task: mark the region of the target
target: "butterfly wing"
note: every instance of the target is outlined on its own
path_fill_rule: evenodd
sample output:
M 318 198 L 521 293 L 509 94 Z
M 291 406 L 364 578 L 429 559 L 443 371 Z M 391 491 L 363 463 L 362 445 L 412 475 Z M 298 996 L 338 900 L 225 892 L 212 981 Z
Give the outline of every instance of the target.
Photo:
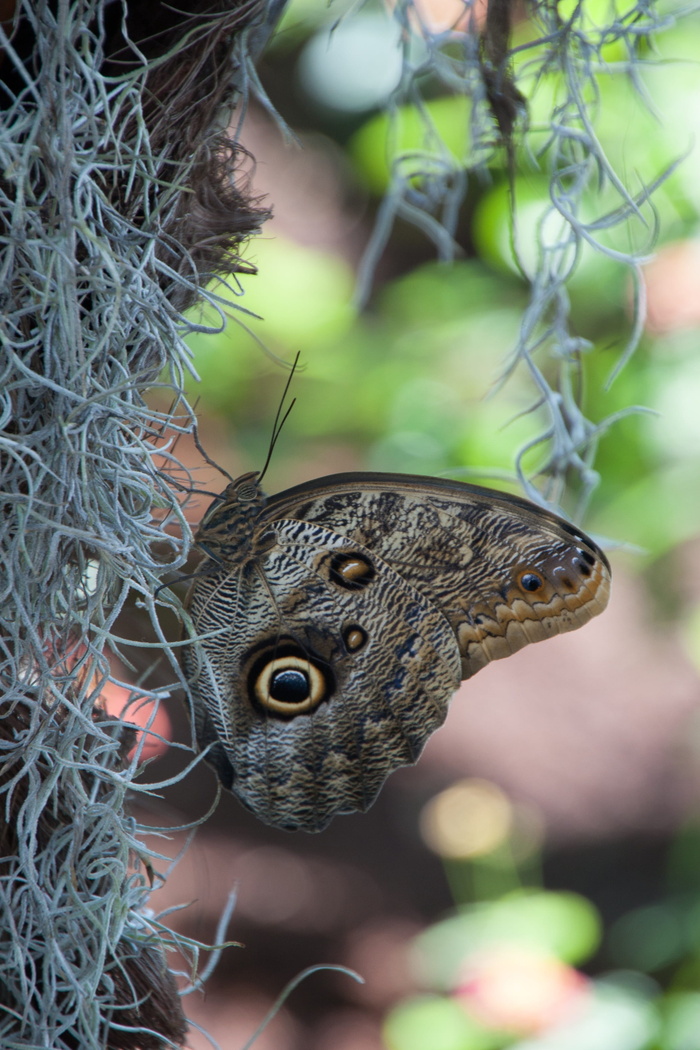
M 462 658 L 462 678 L 468 678 L 491 660 L 508 656 L 524 646 L 579 627 L 606 607 L 610 589 L 610 567 L 602 551 L 582 532 L 555 515 L 519 497 L 468 484 L 420 476 L 365 473 L 338 475 L 309 482 L 270 499 L 263 517 L 270 522 L 276 516 L 296 516 L 319 524 L 367 547 L 442 611 L 454 630 Z
M 320 830 L 338 813 L 368 808 L 391 770 L 415 761 L 429 735 L 443 722 L 450 697 L 462 679 L 522 646 L 580 626 L 606 606 L 611 575 L 604 555 L 586 536 L 561 519 L 517 497 L 459 483 L 406 475 L 358 474 L 322 478 L 283 492 L 255 509 L 223 503 L 199 539 L 218 554 L 192 588 L 189 603 L 199 642 L 184 649 L 184 666 L 194 699 L 198 738 L 223 782 L 266 823 L 290 829 Z
M 199 745 L 211 745 L 210 758 L 223 782 L 266 823 L 289 829 L 321 830 L 337 813 L 368 809 L 390 772 L 417 759 L 429 735 L 444 721 L 449 700 L 460 682 L 460 659 L 454 633 L 440 610 L 371 551 L 316 523 L 278 519 L 265 531 L 264 548 L 242 568 L 202 578 L 190 600 L 190 612 L 197 626 L 201 644 L 185 649 L 185 671 L 196 699 Z

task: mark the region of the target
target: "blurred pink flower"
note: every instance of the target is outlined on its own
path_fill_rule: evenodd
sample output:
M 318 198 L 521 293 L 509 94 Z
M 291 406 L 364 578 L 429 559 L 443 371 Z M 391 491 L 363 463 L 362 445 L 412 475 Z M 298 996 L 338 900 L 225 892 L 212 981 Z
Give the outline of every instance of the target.
M 695 238 L 664 245 L 649 263 L 644 266 L 644 279 L 646 287 L 647 305 L 646 327 L 653 335 L 661 335 L 679 330 L 700 327 L 700 241 Z
M 540 1032 L 570 1018 L 584 1003 L 590 994 L 588 981 L 585 976 L 560 960 L 524 947 L 501 945 L 478 953 L 472 957 L 455 992 L 456 998 L 472 1017 L 485 1026 L 524 1035 Z

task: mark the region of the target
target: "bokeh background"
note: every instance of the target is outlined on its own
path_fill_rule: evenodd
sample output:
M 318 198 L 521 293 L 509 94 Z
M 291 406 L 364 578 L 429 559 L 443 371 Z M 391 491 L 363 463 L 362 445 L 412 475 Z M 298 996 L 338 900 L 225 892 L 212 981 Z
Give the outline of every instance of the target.
M 234 885 L 238 899 L 225 936 L 240 943 L 224 951 L 204 990 L 187 999 L 188 1014 L 226 1050 L 243 1047 L 284 986 L 305 968 L 326 962 L 354 969 L 366 983 L 334 971 L 316 972 L 297 988 L 254 1045 L 260 1050 L 700 1050 L 700 206 L 700 15 L 690 13 L 658 37 L 639 65 L 638 89 L 615 67 L 598 81 L 596 133 L 620 178 L 635 193 L 681 159 L 655 191 L 644 221 L 657 250 L 642 264 L 648 314 L 638 349 L 611 385 L 606 385 L 634 325 L 629 268 L 593 250 L 582 253 L 569 284 L 573 329 L 593 346 L 580 365 L 587 413 L 595 421 L 640 405 L 603 434 L 594 466 L 601 476 L 582 524 L 609 548 L 615 587 L 608 612 L 579 632 L 530 648 L 488 667 L 458 691 L 445 727 L 432 738 L 417 766 L 394 774 L 369 814 L 339 818 L 319 836 L 291 835 L 265 828 L 227 796 L 195 834 L 157 831 L 199 820 L 215 801 L 214 776 L 200 765 L 137 813 L 154 830 L 149 845 L 177 862 L 153 899 L 154 909 L 179 908 L 163 921 L 198 941 L 214 942 L 219 917 Z M 451 265 L 435 261 L 434 246 L 412 225 L 397 220 L 360 309 L 355 299 L 357 272 L 388 185 L 391 149 L 419 147 L 420 123 L 406 109 L 402 142 L 387 145 L 387 101 L 401 74 L 396 25 L 378 3 L 349 11 L 314 0 L 294 0 L 259 71 L 264 90 L 292 133 L 286 136 L 265 106 L 250 104 L 242 132 L 254 188 L 275 213 L 245 254 L 259 274 L 242 277 L 224 331 L 190 336 L 201 439 L 209 454 L 231 474 L 261 468 L 287 372 L 275 361 L 302 357 L 291 391 L 297 402 L 278 442 L 265 483 L 269 492 L 338 470 L 367 469 L 449 475 L 512 488 L 516 452 L 542 428 L 527 370 L 518 368 L 503 387 L 498 385 L 528 300 L 528 286 L 514 262 L 506 162 L 498 151 L 470 183 L 456 231 L 462 255 Z M 548 201 L 548 182 L 531 147 L 519 151 L 515 190 L 520 256 L 532 262 L 537 221 Z M 467 150 L 464 100 L 429 89 L 431 113 L 445 142 Z M 176 451 L 202 488 L 219 492 L 225 482 L 183 438 Z M 174 694 L 159 714 L 158 728 L 177 742 L 190 740 L 182 700 Z M 145 779 L 165 782 L 191 758 L 174 744 L 146 767 Z M 547 88 L 529 100 L 532 129 L 548 118 Z M 424 16 L 448 25 L 457 15 L 446 0 L 434 0 Z M 637 231 L 623 223 L 615 232 L 628 251 L 643 247 Z M 611 19 L 612 4 L 586 0 L 591 18 Z M 593 216 L 605 213 L 606 201 L 592 185 L 588 205 Z M 535 32 L 523 14 L 515 26 L 514 44 Z M 190 507 L 193 525 L 209 503 L 205 496 Z M 206 326 L 220 325 L 210 307 L 197 317 Z M 193 1029 L 191 1050 L 210 1044 Z

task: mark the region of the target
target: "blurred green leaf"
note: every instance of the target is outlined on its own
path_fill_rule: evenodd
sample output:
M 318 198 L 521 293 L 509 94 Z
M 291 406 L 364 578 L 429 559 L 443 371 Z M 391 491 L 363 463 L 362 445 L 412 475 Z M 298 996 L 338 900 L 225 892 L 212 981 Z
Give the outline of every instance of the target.
M 454 916 L 436 924 L 416 939 L 416 954 L 421 975 L 430 986 L 445 989 L 452 988 L 467 958 L 483 949 L 501 945 L 530 947 L 572 964 L 580 963 L 594 952 L 600 940 L 601 928 L 597 911 L 590 902 L 577 894 L 548 892 L 531 890 L 510 894 L 495 902 L 464 907 Z
M 272 51 L 287 51 L 298 45 L 299 41 L 306 39 L 321 26 L 333 24 L 347 12 L 353 8 L 352 0 L 334 0 L 334 4 L 319 4 L 317 0 L 289 0 L 285 5 L 271 41 L 265 49 L 268 54 Z
M 684 931 L 684 914 L 669 901 L 634 909 L 617 920 L 608 936 L 608 949 L 613 963 L 622 968 L 638 969 L 644 972 L 653 972 L 666 966 L 680 958 L 686 946 Z
M 270 239 L 257 238 L 248 253 L 249 260 L 260 268 L 256 275 L 241 275 L 240 282 L 245 294 L 241 299 L 228 294 L 218 285 L 213 285 L 215 292 L 229 299 L 228 322 L 220 333 L 193 333 L 186 338 L 193 353 L 193 364 L 201 379 L 201 393 L 215 410 L 222 410 L 236 403 L 235 377 L 251 368 L 253 358 L 265 362 L 258 340 L 273 353 L 289 360 L 297 350 L 308 350 L 335 338 L 350 328 L 354 317 L 351 301 L 353 283 L 350 269 L 338 256 L 309 248 L 277 236 Z M 192 311 L 192 318 L 200 324 L 221 328 L 222 320 L 215 307 L 206 304 L 203 309 Z M 238 312 L 236 306 L 242 306 L 247 313 Z
M 393 1009 L 385 1019 L 382 1032 L 388 1050 L 490 1050 L 504 1045 L 503 1038 L 472 1021 L 455 1001 L 447 997 L 423 996 L 408 1000 Z
M 700 993 L 694 992 L 672 993 L 665 998 L 663 1006 L 663 1036 L 660 1042 L 665 1050 L 700 1050 Z
M 469 126 L 472 102 L 464 96 L 452 96 L 429 100 L 422 111 L 414 106 L 399 107 L 394 113 L 382 112 L 369 119 L 353 136 L 349 146 L 350 153 L 367 186 L 377 194 L 383 194 L 389 186 L 394 163 L 401 155 L 407 155 L 401 167 L 403 177 L 419 178 L 423 172 L 434 172 L 437 164 L 452 168 L 464 166 L 470 145 Z
M 647 558 L 659 556 L 670 548 L 697 535 L 700 518 L 700 462 L 683 464 L 665 463 L 648 476 L 621 489 L 609 498 L 606 506 L 600 508 L 596 516 L 596 528 L 611 537 L 619 538 L 621 542 L 637 545 L 641 553 Z

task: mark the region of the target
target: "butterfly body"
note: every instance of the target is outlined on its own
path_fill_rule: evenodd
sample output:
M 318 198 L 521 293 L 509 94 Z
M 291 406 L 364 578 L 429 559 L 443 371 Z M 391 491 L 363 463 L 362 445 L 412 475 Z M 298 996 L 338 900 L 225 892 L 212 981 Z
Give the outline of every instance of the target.
M 530 643 L 579 626 L 606 606 L 610 569 L 603 554 L 587 537 L 561 519 L 517 497 L 461 483 L 407 475 L 341 474 L 309 482 L 267 498 L 252 474 L 233 481 L 206 514 L 196 538 L 206 557 L 187 600 L 198 639 L 183 650 L 183 664 L 193 697 L 198 740 L 223 783 L 266 823 L 290 829 L 321 830 L 338 813 L 367 809 L 392 770 L 415 761 L 428 737 L 445 719 L 450 698 L 460 683 L 493 659 L 503 657 Z

